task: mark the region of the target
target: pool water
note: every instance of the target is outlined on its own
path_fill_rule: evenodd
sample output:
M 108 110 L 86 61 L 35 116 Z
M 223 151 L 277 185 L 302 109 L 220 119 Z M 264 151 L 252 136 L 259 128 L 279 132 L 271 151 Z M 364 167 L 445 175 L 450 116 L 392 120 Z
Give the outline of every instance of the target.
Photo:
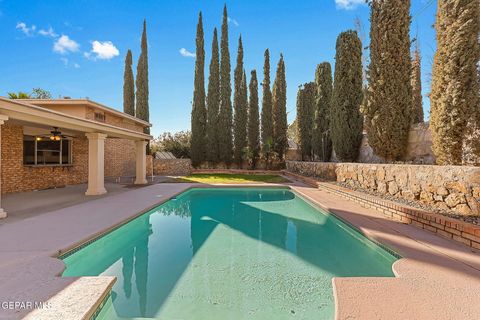
M 97 319 L 235 319 L 334 319 L 334 302 L 331 278 L 364 276 L 393 277 L 391 265 L 397 258 L 367 239 L 333 216 L 316 208 L 288 189 L 248 188 L 201 188 L 188 191 L 130 222 L 65 258 L 66 269 L 62 276 L 88 276 L 105 275 L 118 277 L 110 297 Z

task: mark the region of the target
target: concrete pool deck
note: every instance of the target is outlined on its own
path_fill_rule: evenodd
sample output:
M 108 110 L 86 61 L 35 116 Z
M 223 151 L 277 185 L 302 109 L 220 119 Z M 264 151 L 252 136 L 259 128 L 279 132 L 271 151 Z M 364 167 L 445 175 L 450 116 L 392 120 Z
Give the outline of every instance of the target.
M 5 220 L 0 226 L 0 302 L 48 302 L 47 308 L 34 310 L 26 308 L 11 308 L 7 305 L 0 306 L 0 319 L 17 319 L 26 316 L 30 319 L 83 319 L 90 316 L 115 281 L 110 277 L 95 277 L 65 278 L 59 277 L 64 268 L 63 262 L 55 258 L 58 254 L 78 245 L 126 221 L 193 186 L 208 186 L 200 184 L 178 183 L 164 183 L 126 190 L 93 200 L 77 203 L 37 215 L 23 215 L 21 219 Z M 397 278 L 333 278 L 337 319 L 473 319 L 480 313 L 478 294 L 480 290 L 480 254 L 465 247 L 411 226 L 387 219 L 379 213 L 337 196 L 299 183 L 293 183 L 290 187 L 307 198 L 351 223 L 369 237 L 390 247 L 403 256 L 393 267 Z

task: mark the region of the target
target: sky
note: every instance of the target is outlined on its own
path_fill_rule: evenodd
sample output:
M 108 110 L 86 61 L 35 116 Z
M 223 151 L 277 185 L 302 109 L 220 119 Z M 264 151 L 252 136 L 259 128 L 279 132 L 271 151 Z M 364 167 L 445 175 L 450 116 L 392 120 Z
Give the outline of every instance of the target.
M 50 91 L 53 97 L 66 96 L 90 99 L 122 111 L 124 61 L 127 50 L 132 49 L 135 73 L 139 54 L 143 19 L 147 20 L 149 60 L 150 121 L 153 125 L 152 134 L 156 136 L 167 131 L 173 132 L 190 129 L 190 119 L 195 58 L 195 38 L 198 13 L 202 11 L 205 35 L 206 66 L 205 73 L 207 80 L 214 26 L 220 30 L 224 0 L 145 0 L 141 1 L 97 0 L 44 0 L 40 1 L 0 0 L 0 96 L 7 96 L 8 92 L 29 91 L 37 87 Z M 340 32 L 355 28 L 354 20 L 359 19 L 364 30 L 363 38 L 364 46 L 368 46 L 369 9 L 363 0 L 227 0 L 229 20 L 229 41 L 233 78 L 238 40 L 242 36 L 244 51 L 244 63 L 248 78 L 252 69 L 256 69 L 260 83 L 263 78 L 263 55 L 266 48 L 270 50 L 272 84 L 279 56 L 283 53 L 286 66 L 288 123 L 294 121 L 297 89 L 299 85 L 313 81 L 316 65 L 327 60 L 334 68 L 336 38 Z M 435 20 L 436 0 L 412 0 L 411 38 L 417 38 L 422 54 L 422 76 L 425 114 L 428 118 L 429 103 L 427 96 L 430 87 L 431 69 L 435 47 L 435 34 L 433 26 Z

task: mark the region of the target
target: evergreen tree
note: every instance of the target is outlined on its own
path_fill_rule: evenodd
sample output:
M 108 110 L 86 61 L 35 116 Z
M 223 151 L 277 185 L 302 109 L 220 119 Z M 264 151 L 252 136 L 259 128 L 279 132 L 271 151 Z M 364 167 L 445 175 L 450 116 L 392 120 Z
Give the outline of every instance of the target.
M 262 89 L 263 95 L 262 100 L 261 123 L 261 127 L 262 143 L 263 151 L 267 156 L 269 151 L 270 152 L 273 145 L 273 129 L 272 108 L 273 110 L 272 101 L 272 95 L 270 85 L 270 63 L 269 50 L 266 48 L 264 56 L 264 66 L 263 70 L 264 78 L 262 85 Z
M 412 78 L 411 82 L 412 86 L 412 123 L 415 124 L 424 122 L 423 104 L 422 97 L 421 71 L 421 60 L 420 51 L 417 43 L 417 45 L 414 52 L 414 56 L 412 62 Z
M 338 159 L 345 162 L 351 162 L 357 159 L 362 136 L 363 124 L 363 118 L 359 109 L 363 98 L 362 75 L 362 45 L 355 31 L 349 30 L 340 34 L 337 39 L 336 46 L 336 57 L 331 115 L 331 129 L 333 148 Z
M 229 49 L 228 44 L 228 21 L 227 8 L 225 4 L 224 8 L 220 49 L 221 53 L 220 70 L 220 107 L 218 119 L 218 126 L 219 154 L 219 160 L 228 165 L 232 162 L 232 115 L 231 92 L 231 83 L 230 74 L 231 70 Z
M 412 107 L 411 67 L 409 30 L 411 18 L 409 13 L 410 9 L 410 0 L 381 0 L 371 2 L 370 63 L 368 74 L 369 80 L 366 109 L 366 125 L 369 143 L 375 153 L 389 161 L 397 160 L 404 155 L 411 123 Z
M 281 160 L 283 158 L 288 147 L 287 130 L 288 128 L 286 106 L 286 91 L 287 87 L 285 73 L 285 66 L 283 56 L 282 54 L 277 66 L 276 77 L 274 81 L 272 96 L 273 111 L 273 149 Z
M 297 96 L 297 120 L 299 143 L 302 159 L 304 161 L 311 160 L 312 152 L 312 139 L 314 119 L 316 88 L 315 83 L 310 82 L 299 88 Z
M 312 144 L 313 151 L 320 161 L 326 162 L 330 161 L 332 150 L 332 145 L 330 129 L 330 122 L 332 103 L 333 83 L 331 65 L 327 62 L 323 62 L 317 66 L 315 77 L 316 91 L 316 105 L 314 117 L 314 124 Z
M 207 103 L 207 127 L 206 131 L 207 139 L 206 147 L 207 155 L 207 160 L 213 164 L 217 164 L 219 160 L 218 135 L 218 116 L 220 104 L 220 81 L 219 52 L 218 43 L 217 30 L 215 27 L 212 44 L 212 55 L 210 64 Z
M 260 150 L 260 133 L 259 114 L 258 83 L 257 79 L 256 70 L 251 70 L 251 77 L 249 85 L 250 98 L 249 102 L 248 113 L 248 147 L 250 154 L 252 166 L 254 169 L 258 159 Z
M 135 116 L 135 99 L 134 82 L 134 78 L 132 68 L 132 54 L 130 49 L 129 49 L 126 56 L 125 61 L 124 79 L 123 90 L 123 105 L 124 113 Z
M 146 24 L 146 20 L 144 20 L 143 27 L 141 42 L 141 53 L 138 62 L 137 66 L 136 87 L 136 117 L 140 119 L 149 122 L 149 97 L 148 74 L 148 52 L 147 43 Z M 150 128 L 148 127 L 144 129 L 144 133 L 150 134 Z
M 194 89 L 191 119 L 191 157 L 192 165 L 196 167 L 205 161 L 206 155 L 205 147 L 206 139 L 206 123 L 207 119 L 205 101 L 204 67 L 205 56 L 204 45 L 204 38 L 202 18 L 202 15 L 200 11 L 197 28 L 196 41 L 196 59 L 195 68 Z
M 239 166 L 242 164 L 243 158 L 244 150 L 247 145 L 247 106 L 248 102 L 246 96 L 247 94 L 246 81 L 244 73 L 243 60 L 243 49 L 242 40 L 240 36 L 238 46 L 237 63 L 234 72 L 234 99 L 233 103 L 234 111 L 234 121 L 233 125 L 234 137 L 234 160 Z
M 431 106 L 430 125 L 433 141 L 433 150 L 438 164 L 462 164 L 462 148 L 468 133 L 467 123 L 479 110 L 479 85 L 477 71 L 477 65 L 480 57 L 478 40 L 480 19 L 479 8 L 479 1 L 451 0 L 437 0 L 437 15 L 435 24 L 437 44 L 432 73 Z

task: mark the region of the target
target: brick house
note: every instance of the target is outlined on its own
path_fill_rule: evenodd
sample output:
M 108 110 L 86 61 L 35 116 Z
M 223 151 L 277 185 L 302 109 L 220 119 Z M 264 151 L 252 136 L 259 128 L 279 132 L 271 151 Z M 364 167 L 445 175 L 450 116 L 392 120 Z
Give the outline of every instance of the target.
M 149 123 L 106 106 L 86 99 L 23 99 L 13 100 L 0 97 L 0 194 L 51 188 L 74 184 L 89 183 L 85 195 L 99 195 L 107 192 L 104 186 L 104 177 L 135 176 L 135 184 L 146 184 L 146 144 L 152 137 L 144 133 L 144 129 L 151 126 Z M 1 197 L 0 196 L 0 218 L 7 216 L 1 207 Z

